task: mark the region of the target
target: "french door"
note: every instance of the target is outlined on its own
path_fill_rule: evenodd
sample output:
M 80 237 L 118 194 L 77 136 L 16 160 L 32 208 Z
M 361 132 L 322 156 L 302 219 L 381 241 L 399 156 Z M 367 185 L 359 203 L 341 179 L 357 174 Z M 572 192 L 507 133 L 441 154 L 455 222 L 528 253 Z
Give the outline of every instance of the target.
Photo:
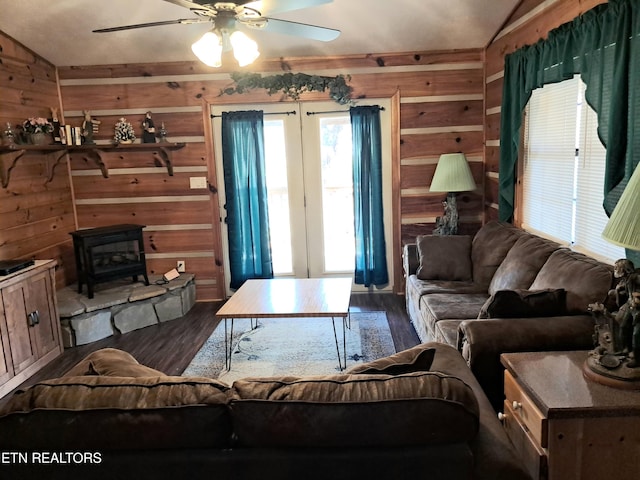
M 221 219 L 226 217 L 224 202 L 225 196 L 223 176 L 220 114 L 224 111 L 263 110 L 264 116 L 265 162 L 266 166 L 270 236 L 275 276 L 297 278 L 339 276 L 353 276 L 355 248 L 354 241 L 351 128 L 348 108 L 332 102 L 303 102 L 256 105 L 212 106 L 212 112 Z M 389 100 L 369 101 L 386 109 L 381 112 L 383 156 L 383 170 L 386 242 L 388 246 L 387 258 L 391 259 L 391 185 Z M 226 225 L 223 221 L 222 231 L 225 265 L 225 281 L 228 290 L 229 280 L 228 248 L 229 244 Z

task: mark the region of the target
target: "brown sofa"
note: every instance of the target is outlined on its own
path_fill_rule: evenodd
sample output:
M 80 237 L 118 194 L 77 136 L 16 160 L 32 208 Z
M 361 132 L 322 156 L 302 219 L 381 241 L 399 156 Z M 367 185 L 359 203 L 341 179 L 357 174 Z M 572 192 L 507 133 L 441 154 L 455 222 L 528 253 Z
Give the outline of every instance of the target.
M 439 341 L 459 349 L 496 410 L 502 409 L 503 400 L 503 370 L 499 359 L 500 353 L 525 351 L 582 350 L 593 348 L 594 321 L 588 311 L 588 304 L 596 302 L 604 302 L 613 283 L 613 270 L 611 266 L 505 223 L 489 222 L 473 236 L 439 237 L 430 235 L 418 237 L 416 243 L 404 246 L 403 259 L 406 281 L 406 306 L 408 314 L 422 342 Z
M 44 478 L 141 479 L 152 478 L 307 479 L 396 478 L 526 480 L 526 476 L 484 394 L 459 353 L 452 347 L 435 343 L 420 346 L 365 365 L 344 374 L 310 377 L 259 378 L 239 380 L 230 386 L 209 378 L 171 377 L 137 363 L 128 353 L 108 348 L 91 354 L 63 377 L 39 383 L 16 393 L 0 412 L 0 452 L 16 452 L 12 460 L 0 463 L 0 478 Z

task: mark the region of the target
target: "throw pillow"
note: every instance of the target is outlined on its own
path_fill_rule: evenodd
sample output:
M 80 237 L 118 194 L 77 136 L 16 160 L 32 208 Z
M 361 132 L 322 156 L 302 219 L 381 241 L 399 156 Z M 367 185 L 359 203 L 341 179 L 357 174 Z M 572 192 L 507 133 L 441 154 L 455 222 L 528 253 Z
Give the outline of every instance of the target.
M 478 318 L 505 318 L 528 317 L 542 317 L 566 314 L 566 293 L 565 289 L 533 290 L 515 289 L 517 290 L 500 290 L 495 292 L 485 303 L 482 307 L 480 312 Z
M 164 376 L 164 373 L 141 364 L 131 355 L 124 351 L 112 348 L 105 348 L 94 352 L 88 355 L 65 374 L 65 377 L 94 375 L 103 376 L 130 377 L 153 377 Z
M 393 355 L 352 367 L 345 373 L 354 374 L 377 374 L 398 375 L 420 371 L 429 371 L 435 355 L 435 348 L 419 345 L 397 353 Z
M 417 238 L 417 244 L 420 262 L 416 275 L 420 280 L 439 280 L 462 281 L 470 281 L 472 277 L 472 270 L 471 253 L 472 237 L 464 235 L 441 236 L 433 235 L 425 235 Z

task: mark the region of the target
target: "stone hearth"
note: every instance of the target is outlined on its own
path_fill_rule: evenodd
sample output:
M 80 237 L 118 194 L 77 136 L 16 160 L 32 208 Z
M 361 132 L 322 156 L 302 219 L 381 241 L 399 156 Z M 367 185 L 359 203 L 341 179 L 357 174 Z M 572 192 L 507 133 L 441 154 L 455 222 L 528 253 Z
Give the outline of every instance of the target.
M 94 342 L 118 333 L 125 333 L 151 325 L 180 318 L 186 314 L 194 305 L 196 296 L 194 274 L 183 274 L 168 283 L 163 283 L 162 277 L 149 275 L 150 285 L 139 282 L 132 283 L 130 278 L 102 284 L 96 287 L 93 298 L 89 299 L 85 293 L 79 294 L 77 290 L 77 284 L 71 285 L 57 291 L 58 308 L 62 329 L 63 343 L 65 348 Z

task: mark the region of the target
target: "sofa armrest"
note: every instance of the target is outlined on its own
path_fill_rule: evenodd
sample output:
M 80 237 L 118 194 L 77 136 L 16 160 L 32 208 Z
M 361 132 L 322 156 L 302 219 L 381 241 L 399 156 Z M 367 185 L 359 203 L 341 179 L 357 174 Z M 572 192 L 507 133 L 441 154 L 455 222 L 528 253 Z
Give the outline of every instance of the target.
M 514 352 L 538 351 L 587 350 L 593 348 L 594 344 L 593 336 L 595 323 L 592 317 L 587 315 L 543 317 L 508 319 L 499 318 L 492 319 L 465 320 L 458 326 L 458 342 L 464 358 L 496 410 L 501 409 L 503 398 L 503 368 L 500 362 L 500 354 Z
M 403 248 L 403 268 L 405 277 L 407 278 L 411 275 L 416 273 L 419 267 L 420 263 L 417 246 L 414 242 L 410 244 L 405 244 Z

